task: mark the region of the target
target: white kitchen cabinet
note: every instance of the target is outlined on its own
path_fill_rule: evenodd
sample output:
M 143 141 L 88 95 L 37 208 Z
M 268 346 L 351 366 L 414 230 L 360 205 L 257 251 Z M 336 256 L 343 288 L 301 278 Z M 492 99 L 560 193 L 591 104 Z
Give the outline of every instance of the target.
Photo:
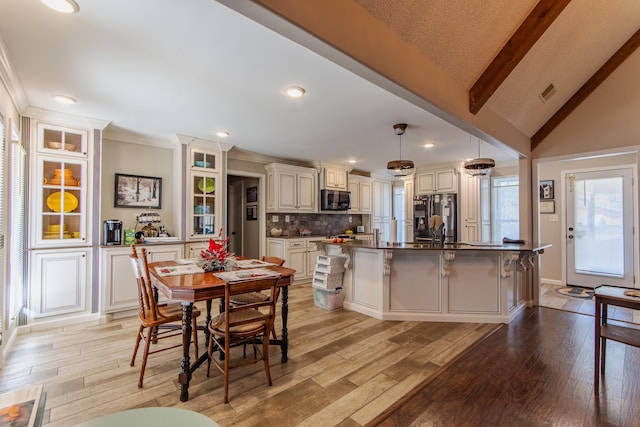
M 31 314 L 35 319 L 55 316 L 88 313 L 90 309 L 89 296 L 89 288 L 87 284 L 91 283 L 88 268 L 90 264 L 91 248 L 57 248 L 32 251 L 30 257 L 30 302 Z
M 118 247 L 101 248 L 101 284 L 102 296 L 101 309 L 103 313 L 109 313 L 134 309 L 138 307 L 137 282 L 131 264 L 130 257 L 131 251 L 130 247 Z M 176 245 L 136 245 L 137 250 L 146 249 L 149 262 L 168 261 L 183 258 L 184 247 L 181 243 Z
M 76 129 L 43 123 L 36 123 L 36 150 L 40 153 L 47 155 L 61 155 L 65 157 L 88 158 L 89 150 L 89 143 L 88 132 L 85 130 Z
M 378 180 L 373 180 L 373 215 L 374 219 L 386 220 L 390 220 L 392 215 L 392 187 L 391 182 Z
M 312 241 L 319 238 L 296 238 L 292 239 L 280 238 L 267 238 L 267 256 L 276 256 L 285 260 L 284 266 L 296 270 L 295 276 L 295 280 L 304 280 L 312 278 L 316 263 L 317 257 L 321 252 Z
M 307 240 L 307 250 L 306 254 L 307 258 L 306 263 L 306 276 L 312 278 L 315 268 L 317 261 L 318 256 L 324 253 L 318 249 L 317 245 L 309 240 Z
M 455 169 L 444 169 L 425 172 L 421 172 L 416 175 L 416 194 L 443 193 L 457 192 L 457 182 Z
M 357 214 L 370 214 L 372 211 L 372 182 L 371 178 L 350 174 L 348 177 L 348 190 L 350 193 L 351 209 L 347 212 Z
M 148 262 L 154 262 L 169 261 L 177 259 L 183 258 L 184 250 L 184 246 L 181 244 L 177 245 L 148 245 L 144 247 L 147 249 Z
M 489 176 L 484 176 L 480 178 L 480 210 L 481 232 L 481 241 L 492 241 L 491 218 L 491 181 Z
M 414 180 L 411 176 L 402 178 L 403 184 L 403 215 L 399 222 L 399 227 L 402 231 L 402 236 L 399 234 L 398 238 L 402 237 L 403 242 L 413 242 L 414 238 L 414 206 L 413 202 L 414 194 Z
M 92 267 L 90 246 L 92 242 L 91 228 L 92 218 L 91 206 L 92 158 L 93 133 L 86 129 L 77 129 L 48 124 L 31 120 L 30 130 L 35 149 L 29 159 L 29 174 L 32 178 L 29 187 L 29 250 L 29 316 L 34 319 L 46 319 L 57 316 L 64 317 L 91 313 L 91 275 Z
M 31 248 L 86 246 L 91 242 L 90 229 L 91 218 L 89 194 L 92 169 L 88 154 L 88 130 L 75 129 L 34 122 L 32 129 L 35 135 L 37 151 L 31 158 L 30 176 L 34 178 L 31 182 L 30 194 L 31 206 L 30 216 Z
M 136 308 L 138 304 L 137 282 L 132 267 L 130 259 L 131 249 L 128 247 L 120 247 L 116 248 L 101 248 L 101 282 L 102 298 L 101 307 L 103 313 L 108 313 Z
M 188 239 L 203 239 L 217 236 L 222 226 L 222 198 L 224 193 L 221 178 L 218 172 L 221 154 L 217 151 L 207 151 L 197 148 L 190 148 L 190 160 L 187 179 L 186 198 L 186 222 Z
M 288 212 L 295 213 L 299 212 L 316 213 L 318 204 L 318 191 L 316 181 L 317 174 L 315 169 L 274 163 L 265 166 L 267 173 L 267 212 L 277 213 L 280 212 L 284 213 Z
M 207 250 L 209 246 L 209 242 L 207 239 L 206 241 L 194 242 L 187 243 L 185 252 L 186 254 L 185 258 L 199 258 L 202 250 Z
M 391 222 L 390 220 L 373 220 L 373 230 L 378 229 L 379 231 L 380 241 L 385 241 L 385 242 L 389 241 L 390 236 Z
M 378 180 L 374 180 L 372 188 L 373 202 L 373 216 L 372 221 L 374 230 L 378 229 L 380 233 L 380 241 L 389 241 L 392 215 L 392 187 L 391 182 Z
M 322 188 L 328 189 L 345 190 L 347 189 L 347 173 L 346 169 L 342 169 L 337 167 L 329 166 L 322 168 L 321 176 L 322 184 Z
M 266 247 L 267 256 L 274 256 L 286 260 L 287 251 L 286 250 L 286 243 L 284 239 L 274 238 L 267 238 L 267 249 Z
M 480 179 L 467 174 L 461 174 L 460 199 L 461 204 L 460 208 L 461 216 L 461 235 L 460 237 L 462 241 L 472 242 L 481 240 L 480 218 L 481 214 L 480 197 Z
M 373 240 L 373 236 L 370 234 L 356 234 L 354 239 L 366 241 L 371 241 Z

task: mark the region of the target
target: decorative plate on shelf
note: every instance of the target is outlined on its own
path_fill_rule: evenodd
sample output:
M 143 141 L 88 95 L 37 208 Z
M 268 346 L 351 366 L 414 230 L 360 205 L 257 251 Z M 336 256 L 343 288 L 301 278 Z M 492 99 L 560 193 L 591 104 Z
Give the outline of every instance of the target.
M 48 197 L 46 202 L 48 207 L 55 212 L 60 212 L 64 209 L 65 213 L 71 212 L 76 209 L 79 203 L 78 199 L 72 193 L 66 192 L 64 194 L 64 207 L 62 201 L 62 192 L 55 192 Z
M 212 178 L 202 178 L 198 183 L 198 187 L 202 192 L 206 193 L 210 193 L 214 191 L 215 189 L 215 180 Z

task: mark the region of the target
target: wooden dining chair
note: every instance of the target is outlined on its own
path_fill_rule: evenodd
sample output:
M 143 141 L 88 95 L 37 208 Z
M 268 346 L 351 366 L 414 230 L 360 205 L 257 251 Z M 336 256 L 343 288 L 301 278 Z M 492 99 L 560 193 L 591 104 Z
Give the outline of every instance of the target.
M 272 386 L 269 364 L 269 333 L 272 329 L 275 316 L 276 294 L 280 277 L 256 280 L 225 283 L 224 311 L 210 321 L 208 328 L 210 335 L 208 350 L 208 361 L 207 376 L 209 376 L 212 361 L 224 376 L 224 401 L 228 404 L 229 373 L 231 369 L 241 367 L 263 360 L 268 385 Z M 260 292 L 267 289 L 267 300 L 239 305 L 231 304 L 232 295 L 251 292 Z M 245 356 L 232 358 L 231 349 L 241 345 L 252 345 L 254 349 L 254 357 L 249 359 Z M 217 350 L 222 353 L 219 361 L 213 354 Z
M 250 292 L 246 293 L 232 296 L 231 303 L 234 305 L 241 305 L 255 302 L 264 301 L 269 297 L 261 292 Z M 260 258 L 262 261 L 271 263 L 278 266 L 284 266 L 285 260 L 281 258 L 273 256 L 264 256 Z M 272 329 L 272 333 L 273 339 L 277 339 L 277 335 L 275 329 L 275 323 Z M 279 287 L 276 291 L 276 303 L 279 296 Z
M 183 346 L 181 339 L 174 345 L 161 346 L 158 350 L 150 351 L 151 343 L 156 344 L 159 340 L 182 335 L 182 303 L 158 303 L 156 299 L 156 293 L 151 284 L 146 249 L 137 250 L 135 245 L 131 245 L 131 251 L 130 260 L 137 280 L 139 309 L 138 315 L 140 323 L 130 366 L 134 366 L 135 361 L 140 342 L 144 340 L 145 344 L 139 378 L 138 387 L 142 389 L 144 376 L 148 355 Z M 192 312 L 192 325 L 193 341 L 196 360 L 198 357 L 197 328 L 196 318 L 201 314 L 195 307 Z

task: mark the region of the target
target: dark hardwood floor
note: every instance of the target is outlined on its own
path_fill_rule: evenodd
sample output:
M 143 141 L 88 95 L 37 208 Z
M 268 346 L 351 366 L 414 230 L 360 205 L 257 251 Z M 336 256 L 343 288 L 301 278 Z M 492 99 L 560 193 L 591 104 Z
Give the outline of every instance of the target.
M 593 392 L 594 316 L 541 307 L 532 307 L 510 325 L 505 325 L 463 355 L 417 392 L 409 396 L 370 424 L 384 426 L 628 426 L 640 426 L 640 348 L 631 347 L 610 340 L 607 345 L 606 376 L 602 379 L 599 399 Z

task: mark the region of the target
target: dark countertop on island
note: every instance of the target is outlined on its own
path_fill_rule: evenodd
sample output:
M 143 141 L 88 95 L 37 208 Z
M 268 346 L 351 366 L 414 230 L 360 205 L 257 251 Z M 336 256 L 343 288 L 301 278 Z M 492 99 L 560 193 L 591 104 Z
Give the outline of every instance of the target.
M 346 248 L 360 248 L 373 249 L 396 250 L 441 250 L 505 251 L 515 251 L 538 252 L 550 247 L 551 244 L 536 243 L 514 244 L 506 244 L 495 242 L 464 242 L 439 244 L 410 242 L 396 243 L 382 241 L 376 245 L 373 241 L 349 239 L 341 243 L 335 243 L 330 239 L 320 239 L 312 242 L 319 244 L 326 244 L 342 246 Z

